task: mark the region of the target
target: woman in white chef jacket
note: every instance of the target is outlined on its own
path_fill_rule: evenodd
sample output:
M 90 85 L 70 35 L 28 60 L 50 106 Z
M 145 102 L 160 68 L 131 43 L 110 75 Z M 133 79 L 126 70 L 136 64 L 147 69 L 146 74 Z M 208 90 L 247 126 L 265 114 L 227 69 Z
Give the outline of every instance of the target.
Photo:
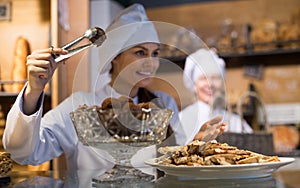
M 241 120 L 239 116 L 226 110 L 225 81 L 225 63 L 223 59 L 219 57 L 213 50 L 204 48 L 198 50 L 187 57 L 185 64 L 183 77 L 186 88 L 196 95 L 197 101 L 183 109 L 179 114 L 180 120 L 184 128 L 185 134 L 191 136 L 190 138 L 196 135 L 200 129 L 203 123 L 215 116 L 219 115 L 223 117 L 222 121 L 227 123 L 225 131 L 236 132 L 242 132 L 248 133 L 252 132 L 252 129 L 244 119 L 241 127 Z M 187 143 L 190 141 L 188 138 Z
M 159 40 L 156 31 L 152 22 L 148 21 L 144 8 L 138 4 L 134 4 L 120 13 L 106 30 L 107 39 L 99 48 L 101 64 L 100 73 L 97 86 L 94 92 L 89 93 L 83 92 L 78 92 L 74 93 L 42 117 L 43 89 L 57 67 L 51 54 L 65 54 L 68 52 L 60 48 L 37 50 L 27 57 L 28 73 L 28 82 L 18 96 L 16 101 L 8 115 L 6 126 L 3 139 L 3 144 L 6 150 L 11 153 L 12 158 L 20 164 L 28 164 L 37 165 L 59 156 L 64 153 L 66 157 L 67 165 L 68 170 L 75 170 L 96 169 L 104 172 L 110 169 L 114 166 L 114 159 L 108 153 L 103 150 L 85 146 L 78 140 L 77 135 L 70 118 L 69 113 L 75 110 L 81 105 L 85 104 L 89 106 L 96 105 L 100 105 L 105 98 L 112 97 L 118 97 L 122 95 L 130 96 L 136 103 L 145 100 L 154 99 L 157 103 L 174 111 L 174 115 L 170 123 L 173 132 L 176 140 L 176 144 L 182 145 L 187 139 L 180 124 L 176 123 L 178 115 L 177 105 L 173 99 L 163 92 L 157 91 L 149 91 L 145 88 L 149 84 L 159 65 L 158 57 L 159 53 Z M 146 152 L 146 148 L 139 157 L 132 157 L 135 159 L 140 159 L 135 166 L 144 165 L 143 161 L 150 158 L 155 157 L 155 152 L 153 147 L 151 152 Z M 224 124 L 221 125 L 220 132 L 224 130 Z

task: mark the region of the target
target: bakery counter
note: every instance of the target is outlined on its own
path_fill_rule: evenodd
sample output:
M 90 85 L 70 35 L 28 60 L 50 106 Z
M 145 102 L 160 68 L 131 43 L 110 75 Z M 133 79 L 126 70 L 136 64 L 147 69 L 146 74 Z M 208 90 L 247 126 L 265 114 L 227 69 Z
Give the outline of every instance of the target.
M 237 187 L 258 188 L 256 187 L 265 188 L 296 188 L 300 187 L 300 157 L 297 157 L 295 161 L 288 165 L 281 167 L 270 176 L 260 178 L 238 179 L 219 179 L 201 180 L 196 178 L 192 178 L 169 176 L 167 175 L 157 179 L 157 180 L 134 183 L 129 181 L 124 184 L 120 183 L 116 184 L 112 182 L 105 184 L 92 180 L 103 172 L 97 171 L 87 171 L 67 172 L 61 173 L 54 171 L 16 171 L 12 170 L 7 177 L 2 177 L 0 187 L 26 187 L 30 188 L 32 187 L 63 188 L 100 187 L 146 187 L 144 188 L 181 187 L 221 187 L 232 188 Z

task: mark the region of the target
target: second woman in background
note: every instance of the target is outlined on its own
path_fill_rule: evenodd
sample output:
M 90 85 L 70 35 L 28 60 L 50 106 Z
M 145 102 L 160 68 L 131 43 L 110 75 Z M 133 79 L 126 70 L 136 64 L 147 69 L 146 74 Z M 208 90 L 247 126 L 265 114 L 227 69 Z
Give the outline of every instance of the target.
M 190 91 L 196 95 L 197 101 L 183 109 L 180 113 L 180 119 L 186 135 L 195 136 L 198 132 L 203 124 L 205 122 L 215 116 L 221 115 L 223 117 L 223 121 L 227 124 L 225 131 L 234 132 L 243 132 L 248 133 L 252 132 L 252 129 L 244 119 L 241 123 L 241 119 L 238 115 L 226 110 L 225 81 L 225 62 L 212 50 L 204 49 L 200 49 L 187 57 L 184 69 L 184 84 Z M 188 143 L 191 140 L 187 140 Z

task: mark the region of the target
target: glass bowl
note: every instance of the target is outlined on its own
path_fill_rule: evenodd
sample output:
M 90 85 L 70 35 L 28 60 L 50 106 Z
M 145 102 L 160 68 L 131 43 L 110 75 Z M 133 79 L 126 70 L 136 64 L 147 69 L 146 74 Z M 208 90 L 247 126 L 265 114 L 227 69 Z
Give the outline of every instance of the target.
M 98 106 L 92 106 L 82 105 L 74 111 L 69 114 L 75 127 L 79 140 L 85 145 L 99 148 L 105 150 L 114 157 L 116 164 L 130 166 L 130 159 L 141 147 L 145 147 L 161 143 L 166 137 L 169 123 L 173 113 L 170 109 L 152 108 L 127 109 L 121 108 L 102 109 Z

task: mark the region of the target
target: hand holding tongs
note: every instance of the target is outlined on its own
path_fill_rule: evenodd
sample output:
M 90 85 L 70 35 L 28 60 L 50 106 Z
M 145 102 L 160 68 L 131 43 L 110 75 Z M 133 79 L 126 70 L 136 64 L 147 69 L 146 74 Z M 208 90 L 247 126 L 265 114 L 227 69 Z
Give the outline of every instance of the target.
M 99 46 L 105 41 L 106 37 L 104 30 L 98 27 L 94 27 L 87 30 L 84 34 L 84 35 L 66 45 L 62 47 L 63 49 L 68 50 L 68 54 L 63 55 L 59 55 L 53 54 L 56 63 L 66 59 L 88 48 L 92 46 L 100 47 Z M 90 43 L 80 46 L 76 48 L 72 49 L 71 48 L 83 40 L 83 39 L 87 39 L 91 42 Z

